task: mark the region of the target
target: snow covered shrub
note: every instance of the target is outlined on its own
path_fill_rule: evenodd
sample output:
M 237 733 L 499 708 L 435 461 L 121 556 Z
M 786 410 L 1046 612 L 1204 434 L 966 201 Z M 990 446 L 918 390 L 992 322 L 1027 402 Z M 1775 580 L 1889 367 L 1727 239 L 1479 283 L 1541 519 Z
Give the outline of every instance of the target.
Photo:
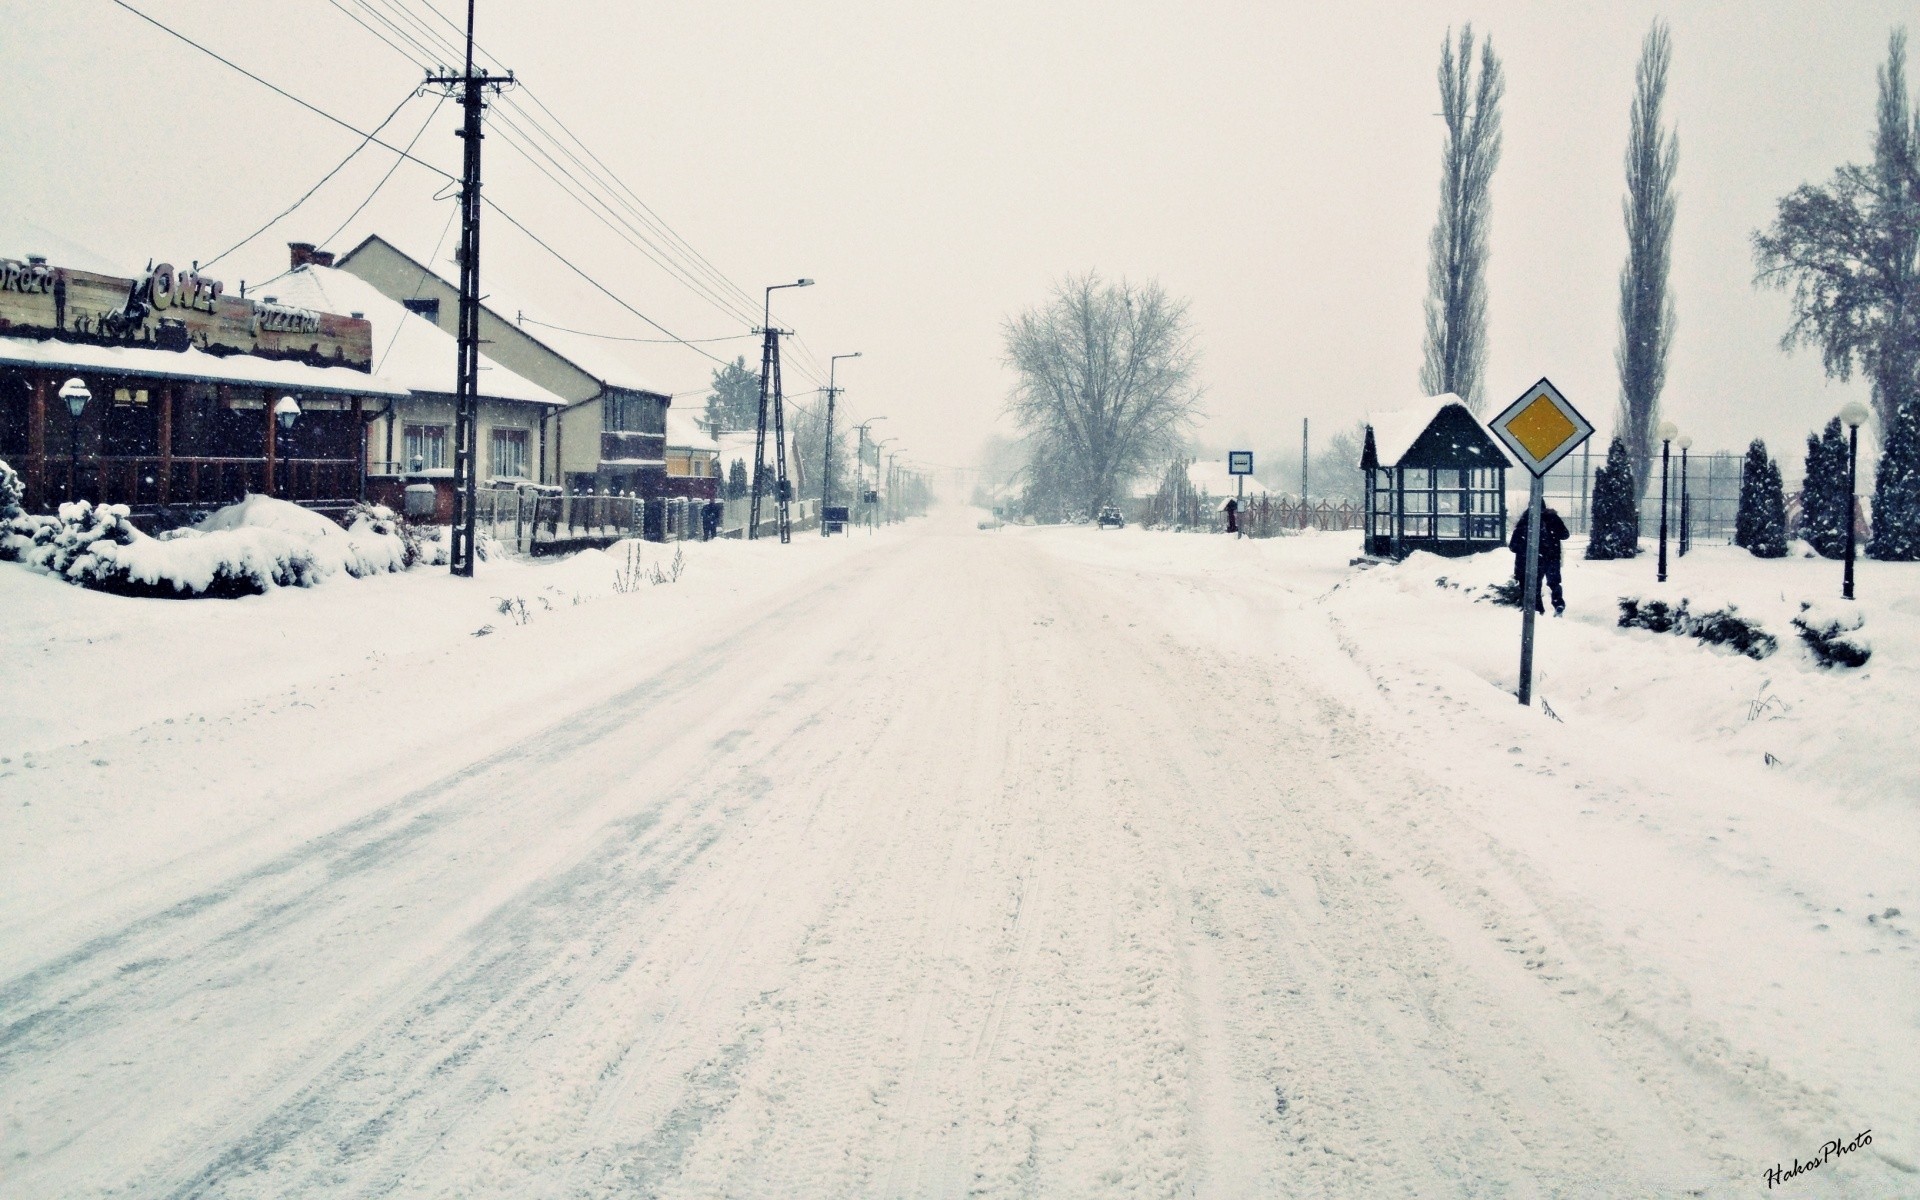
M 1866 636 L 1859 632 L 1864 623 L 1864 616 L 1857 608 L 1818 606 L 1803 601 L 1800 615 L 1793 618 L 1792 623 L 1821 667 L 1860 667 L 1871 657 L 1871 646 Z
M 1745 548 L 1757 558 L 1778 558 L 1787 555 L 1786 509 L 1782 480 L 1777 464 L 1770 458 L 1763 441 L 1756 439 L 1751 443 L 1743 464 L 1741 485 L 1736 519 L 1735 544 Z
M 413 565 L 413 547 L 405 535 L 405 524 L 390 508 L 361 501 L 348 510 L 343 523 L 349 537 L 361 550 L 361 559 L 367 563 L 380 564 L 379 569 L 386 571 L 403 570 Z
M 1778 649 L 1778 640 L 1754 620 L 1740 616 L 1733 605 L 1699 614 L 1691 612 L 1684 598 L 1676 606 L 1659 599 L 1645 599 L 1632 595 L 1621 597 L 1619 626 L 1690 637 L 1714 645 L 1723 645 L 1753 659 L 1765 659 Z
M 270 530 L 241 530 L 158 539 L 147 536 L 130 523 L 127 505 L 95 505 L 81 501 L 61 505 L 57 517 L 22 517 L 13 522 L 15 530 L 31 529 L 31 534 L 15 555 L 23 564 L 91 589 L 129 596 L 165 598 L 209 597 L 220 598 L 257 594 L 274 585 L 307 586 L 319 576 L 312 558 L 296 540 Z
M 1588 560 L 1609 560 L 1637 557 L 1639 532 L 1635 484 L 1631 462 L 1624 442 L 1616 436 L 1609 446 L 1606 464 L 1596 472 L 1592 496 L 1591 534 L 1585 556 Z
M 1497 606 L 1508 607 L 1518 609 L 1522 607 L 1524 596 L 1524 581 L 1517 579 L 1510 579 L 1493 584 L 1485 595 L 1475 597 L 1486 600 Z
M 251 529 L 272 530 L 306 546 L 322 577 L 342 572 L 354 578 L 402 570 L 406 567 L 406 543 L 390 523 L 391 513 L 379 518 L 369 506 L 354 510 L 358 515 L 354 530 L 343 529 L 324 515 L 283 500 L 256 494 L 219 510 L 195 527 L 205 533 Z
M 1883 450 L 1876 472 L 1869 557 L 1889 561 L 1920 561 L 1920 399 L 1911 399 L 1899 405 L 1895 418 L 1883 432 Z
M 1846 551 L 1853 505 L 1848 486 L 1848 439 L 1837 416 L 1831 420 L 1822 433 L 1808 436 L 1805 477 L 1798 533 L 1820 556 L 1831 559 L 1843 557 Z
M 5 460 L 0 460 L 0 522 L 5 522 L 21 514 L 21 504 L 24 494 L 24 487 L 18 475 Z

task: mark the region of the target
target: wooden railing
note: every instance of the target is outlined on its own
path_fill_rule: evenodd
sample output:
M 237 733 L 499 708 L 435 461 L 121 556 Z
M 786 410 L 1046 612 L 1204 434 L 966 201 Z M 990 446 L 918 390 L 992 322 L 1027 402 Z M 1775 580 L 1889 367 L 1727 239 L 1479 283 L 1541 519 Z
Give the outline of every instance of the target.
M 44 466 L 44 497 L 29 497 L 29 503 L 53 505 L 72 498 L 140 506 L 167 504 L 210 508 L 234 502 L 251 493 L 267 493 L 267 460 L 260 458 L 218 457 L 106 457 L 80 460 L 76 477 L 70 459 L 48 456 Z M 354 499 L 360 494 L 361 472 L 357 459 L 290 458 L 275 462 L 274 496 L 299 501 Z

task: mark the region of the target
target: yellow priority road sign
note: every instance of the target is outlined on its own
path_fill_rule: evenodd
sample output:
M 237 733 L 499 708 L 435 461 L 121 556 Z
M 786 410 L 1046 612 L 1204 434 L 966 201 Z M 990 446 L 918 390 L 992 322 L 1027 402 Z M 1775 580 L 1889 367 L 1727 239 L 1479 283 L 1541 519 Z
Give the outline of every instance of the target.
M 1491 430 L 1531 474 L 1539 477 L 1591 436 L 1594 428 L 1561 394 L 1548 379 L 1542 378 L 1490 423 Z

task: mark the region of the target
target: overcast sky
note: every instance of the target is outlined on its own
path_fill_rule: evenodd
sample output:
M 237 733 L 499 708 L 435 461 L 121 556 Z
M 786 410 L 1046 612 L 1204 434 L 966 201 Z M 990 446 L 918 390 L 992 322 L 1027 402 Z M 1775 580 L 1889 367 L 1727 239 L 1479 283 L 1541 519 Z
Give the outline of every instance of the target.
M 890 416 L 883 428 L 928 463 L 972 463 L 1007 394 L 999 325 L 1069 271 L 1155 279 L 1191 301 L 1209 397 L 1202 439 L 1296 460 L 1301 417 L 1312 416 L 1316 441 L 1366 412 L 1417 400 L 1427 240 L 1435 212 L 1440 141 L 1434 72 L 1443 36 L 1465 19 L 1491 38 L 1508 71 L 1504 156 L 1494 182 L 1488 403 L 1494 407 L 1546 374 L 1604 430 L 1613 415 L 1622 161 L 1634 63 L 1648 22 L 1664 15 L 1675 39 L 1669 110 L 1682 144 L 1673 279 L 1680 319 L 1664 406 L 1703 448 L 1738 448 L 1759 435 L 1797 460 L 1800 439 L 1848 398 L 1809 355 L 1780 353 L 1786 298 L 1753 290 L 1748 239 L 1787 190 L 1870 155 L 1875 81 L 1891 26 L 1914 15 L 1912 3 L 1138 3 L 1132 2 L 688 4 L 480 0 L 479 40 L 715 268 L 748 293 L 805 274 L 819 286 L 775 295 L 777 321 L 800 333 L 788 391 L 810 389 L 813 360 L 859 349 L 864 359 L 840 365 L 848 411 Z M 7 218 L 35 224 L 138 270 L 147 259 L 207 260 L 290 205 L 359 140 L 163 34 L 107 0 L 1 0 L 11 78 L 0 121 L 8 156 Z M 365 130 L 418 87 L 420 71 L 342 12 L 464 16 L 452 0 L 130 0 L 137 8 Z M 493 136 L 487 140 L 487 193 L 631 305 L 685 338 L 738 336 L 747 323 L 669 278 Z M 630 337 L 658 336 L 490 215 L 482 264 L 493 302 L 550 322 Z M 293 215 L 211 271 L 232 284 L 284 268 L 286 240 L 321 240 L 363 201 L 396 158 L 371 146 Z M 406 163 L 331 247 L 344 250 L 372 230 L 454 275 L 442 179 Z M 382 136 L 401 145 L 427 124 L 415 153 L 457 171 L 456 107 L 411 99 Z M 627 346 L 663 391 L 702 390 L 712 364 L 692 349 Z M 703 347 L 757 365 L 758 343 L 746 337 Z

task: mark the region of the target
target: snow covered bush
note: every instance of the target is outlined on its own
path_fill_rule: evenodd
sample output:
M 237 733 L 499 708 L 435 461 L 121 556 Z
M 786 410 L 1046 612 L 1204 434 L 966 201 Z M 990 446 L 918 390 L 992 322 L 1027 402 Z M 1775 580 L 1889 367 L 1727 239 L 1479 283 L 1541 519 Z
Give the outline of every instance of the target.
M 1619 626 L 1691 637 L 1709 644 L 1726 646 L 1749 658 L 1764 659 L 1777 651 L 1778 641 L 1756 621 L 1739 615 L 1736 606 L 1730 604 L 1702 613 L 1691 612 L 1686 598 L 1674 605 L 1662 600 L 1629 595 L 1620 598 Z
M 1853 606 L 1833 607 L 1802 602 L 1800 615 L 1793 618 L 1792 623 L 1816 660 L 1823 667 L 1860 667 L 1871 657 L 1871 646 L 1866 636 L 1859 632 L 1864 624 L 1864 615 Z
M 1808 437 L 1798 534 L 1820 556 L 1832 559 L 1843 557 L 1848 543 L 1853 504 L 1847 480 L 1849 445 L 1838 417 L 1831 420 L 1822 432 Z
M 163 540 L 150 537 L 131 524 L 127 505 L 95 505 L 81 501 L 61 505 L 56 516 L 25 516 L 14 518 L 4 554 L 30 567 L 78 585 L 120 595 L 163 598 L 209 597 L 224 598 L 261 593 L 269 586 L 307 586 L 319 576 L 313 558 L 297 540 L 269 530 L 235 530 L 216 535 L 193 532 Z
M 250 495 L 238 503 L 221 509 L 194 527 L 205 534 L 253 528 L 276 531 L 306 546 L 322 577 L 342 572 L 354 578 L 403 570 L 408 566 L 407 546 L 389 509 L 358 505 L 349 515 L 351 526 L 345 530 L 324 515 L 292 503 L 263 495 Z
M 1637 557 L 1639 530 L 1635 483 L 1631 461 L 1624 442 L 1616 436 L 1610 444 L 1606 464 L 1596 472 L 1592 496 L 1591 534 L 1585 556 L 1588 560 L 1611 560 Z
M 1882 430 L 1882 453 L 1876 472 L 1869 557 L 1886 561 L 1920 561 L 1920 399 L 1911 399 L 1897 405 L 1895 418 Z
M 1736 519 L 1735 543 L 1759 558 L 1780 558 L 1788 554 L 1785 501 L 1781 472 L 1767 451 L 1763 441 L 1756 439 L 1751 443 L 1744 462 Z
M 5 460 L 0 460 L 0 524 L 21 514 L 21 504 L 24 494 L 24 487 L 17 474 Z

